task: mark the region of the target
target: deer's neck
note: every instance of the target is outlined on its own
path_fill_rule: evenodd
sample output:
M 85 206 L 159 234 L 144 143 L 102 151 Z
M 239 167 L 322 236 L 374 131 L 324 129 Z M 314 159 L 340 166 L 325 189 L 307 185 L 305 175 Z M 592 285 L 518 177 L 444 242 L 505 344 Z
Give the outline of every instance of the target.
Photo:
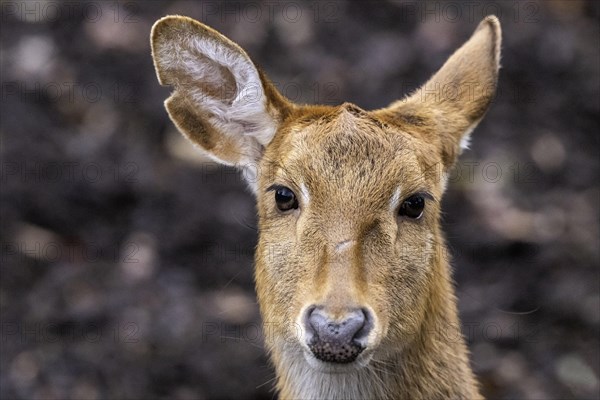
M 281 399 L 438 399 L 446 398 L 461 399 L 476 399 L 480 398 L 476 383 L 469 365 L 467 352 L 458 321 L 454 296 L 448 275 L 447 265 L 440 265 L 439 278 L 434 285 L 429 300 L 428 310 L 420 331 L 411 342 L 400 351 L 386 354 L 382 352 L 377 353 L 367 367 L 345 373 L 325 373 L 314 370 L 306 361 L 300 349 L 288 349 L 280 352 L 275 349 L 273 354 L 278 376 L 278 387 Z

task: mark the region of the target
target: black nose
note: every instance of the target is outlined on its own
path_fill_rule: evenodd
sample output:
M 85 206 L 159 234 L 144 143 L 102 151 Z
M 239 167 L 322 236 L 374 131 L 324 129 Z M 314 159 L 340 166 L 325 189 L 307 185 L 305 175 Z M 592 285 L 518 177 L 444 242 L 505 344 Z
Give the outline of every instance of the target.
M 314 356 L 321 361 L 337 363 L 349 363 L 355 360 L 359 354 L 363 351 L 366 346 L 366 340 L 368 335 L 372 328 L 372 319 L 367 309 L 355 309 L 348 312 L 340 319 L 332 320 L 324 307 L 318 307 L 314 306 L 309 308 L 305 317 L 305 324 L 307 344 Z

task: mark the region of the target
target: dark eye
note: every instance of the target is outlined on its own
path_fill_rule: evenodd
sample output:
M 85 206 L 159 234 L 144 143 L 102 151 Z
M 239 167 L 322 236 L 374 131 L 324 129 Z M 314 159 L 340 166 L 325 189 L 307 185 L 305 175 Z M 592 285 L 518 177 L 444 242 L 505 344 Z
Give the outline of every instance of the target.
M 285 187 L 278 187 L 275 193 L 275 199 L 278 209 L 282 211 L 287 211 L 291 209 L 298 209 L 298 202 L 295 194 L 289 188 Z
M 400 207 L 399 212 L 399 216 L 405 216 L 412 219 L 417 219 L 422 216 L 425 204 L 425 200 L 423 196 L 418 194 L 410 197 L 403 202 Z

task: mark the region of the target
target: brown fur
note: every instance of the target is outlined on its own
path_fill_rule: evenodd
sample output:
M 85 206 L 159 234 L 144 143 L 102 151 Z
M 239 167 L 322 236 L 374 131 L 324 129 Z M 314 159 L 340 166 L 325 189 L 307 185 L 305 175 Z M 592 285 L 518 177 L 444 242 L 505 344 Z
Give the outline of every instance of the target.
M 224 46 L 237 54 L 244 68 L 254 67 L 246 53 L 232 42 L 207 26 L 185 17 L 167 17 L 157 22 L 152 33 L 153 55 L 160 83 L 173 85 L 176 91 L 165 104 L 173 121 L 187 138 L 220 161 L 235 164 L 248 157 L 259 165 L 255 186 L 260 236 L 256 252 L 256 286 L 265 328 L 265 339 L 278 375 L 277 385 L 281 398 L 375 398 L 472 399 L 481 397 L 468 362 L 468 354 L 460 330 L 444 240 L 440 228 L 440 203 L 445 187 L 445 177 L 461 152 L 460 142 L 482 118 L 495 93 L 499 65 L 500 25 L 494 16 L 484 18 L 473 35 L 423 87 L 407 98 L 380 110 L 365 111 L 348 102 L 336 107 L 293 104 L 278 93 L 261 71 L 257 73 L 265 96 L 263 117 L 276 128 L 266 145 L 250 135 L 228 135 L 226 119 L 212 118 L 214 112 L 190 93 L 194 89 L 218 98 L 218 83 L 236 86 L 235 77 L 204 53 L 197 60 L 214 81 L 194 82 L 188 69 L 170 49 L 184 36 L 197 36 Z M 349 307 L 370 306 L 375 316 L 375 328 L 365 352 L 364 365 L 341 366 L 306 362 L 310 357 L 301 343 L 299 315 L 310 304 L 326 304 L 332 319 L 341 316 Z M 399 188 L 401 200 L 419 191 L 429 195 L 423 217 L 417 220 L 399 219 L 389 202 Z M 298 195 L 299 209 L 284 213 L 277 209 L 272 191 L 266 190 L 273 184 L 285 185 Z M 230 96 L 222 95 L 220 102 L 235 107 Z

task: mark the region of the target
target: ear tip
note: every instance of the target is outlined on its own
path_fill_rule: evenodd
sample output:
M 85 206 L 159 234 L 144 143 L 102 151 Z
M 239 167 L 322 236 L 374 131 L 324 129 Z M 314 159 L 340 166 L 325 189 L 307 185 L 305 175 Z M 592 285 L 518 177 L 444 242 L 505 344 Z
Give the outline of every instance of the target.
M 481 30 L 485 28 L 489 28 L 494 36 L 495 42 L 499 43 L 501 39 L 501 25 L 499 19 L 494 15 L 488 15 L 481 21 L 476 31 Z
M 217 42 L 242 53 L 247 54 L 239 46 L 216 30 L 209 26 L 190 17 L 178 15 L 168 15 L 156 21 L 152 27 L 150 37 L 152 51 L 154 55 L 159 47 L 166 42 L 181 42 L 183 38 L 192 36 L 199 37 Z
M 180 41 L 180 37 L 187 32 L 196 32 L 204 34 L 211 29 L 203 24 L 187 16 L 175 15 L 168 15 L 157 20 L 152 26 L 150 34 L 150 44 L 158 79 L 161 85 L 169 85 L 167 72 L 161 66 L 160 58 L 163 56 L 163 49 L 167 48 L 169 42 L 174 43 Z
M 151 29 L 151 42 L 154 43 L 163 36 L 167 35 L 171 32 L 179 30 L 183 28 L 189 28 L 191 27 L 196 28 L 204 26 L 199 22 L 191 18 L 185 16 L 175 15 L 168 15 L 157 20 L 153 25 Z
M 157 20 L 153 25 L 151 29 L 151 35 L 152 37 L 156 36 L 159 32 L 169 26 L 174 24 L 178 19 L 183 17 L 176 15 L 168 15 Z
M 158 48 L 167 37 L 170 30 L 174 26 L 179 22 L 182 17 L 174 15 L 170 15 L 159 19 L 153 25 L 151 29 L 150 36 L 150 42 L 153 54 L 156 54 Z
M 502 34 L 501 25 L 499 19 L 494 15 L 488 15 L 482 20 L 475 31 L 475 33 L 482 31 L 484 31 L 490 35 L 489 43 L 491 44 L 493 57 L 499 68 L 500 55 L 500 51 L 502 38 Z
M 500 28 L 500 22 L 497 16 L 490 14 L 485 17 L 483 21 L 488 23 L 489 24 L 494 26 L 495 27 Z

